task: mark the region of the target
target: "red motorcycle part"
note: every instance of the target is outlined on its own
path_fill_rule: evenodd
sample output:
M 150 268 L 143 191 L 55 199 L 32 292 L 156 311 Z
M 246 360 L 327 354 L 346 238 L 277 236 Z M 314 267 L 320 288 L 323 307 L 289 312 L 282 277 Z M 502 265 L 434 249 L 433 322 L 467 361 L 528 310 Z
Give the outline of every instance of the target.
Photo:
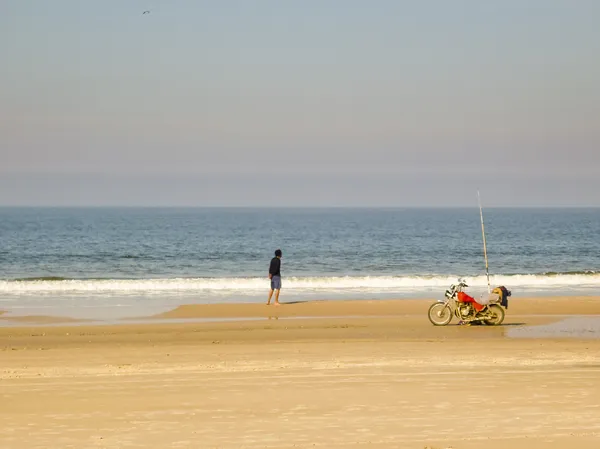
M 459 302 L 469 303 L 473 303 L 474 308 L 477 312 L 481 311 L 484 307 L 484 306 L 478 303 L 474 298 L 463 292 L 458 292 L 457 297 Z

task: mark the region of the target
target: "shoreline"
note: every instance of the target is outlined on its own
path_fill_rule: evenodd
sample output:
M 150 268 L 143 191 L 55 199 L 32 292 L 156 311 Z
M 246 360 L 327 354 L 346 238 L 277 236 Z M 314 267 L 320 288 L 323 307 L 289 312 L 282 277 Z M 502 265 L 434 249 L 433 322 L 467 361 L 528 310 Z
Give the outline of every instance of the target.
M 144 321 L 148 324 L 162 320 L 222 319 L 279 318 L 316 318 L 339 317 L 383 317 L 413 315 L 426 315 L 430 305 L 437 301 L 432 298 L 417 299 L 378 299 L 300 300 L 287 302 L 283 299 L 280 306 L 243 302 L 230 303 L 186 304 L 179 304 L 160 312 L 148 315 L 138 314 L 106 319 L 94 317 L 92 311 L 89 316 L 79 317 L 67 314 L 30 314 L 16 313 L 8 308 L 0 311 L 0 327 L 7 324 L 25 323 L 42 324 L 104 322 Z M 600 315 L 600 296 L 550 296 L 546 297 L 509 298 L 509 307 L 506 311 L 507 317 L 518 315 Z
M 312 340 L 335 334 L 335 338 L 357 338 L 356 329 L 363 329 L 362 335 L 374 335 L 385 338 L 411 340 L 427 339 L 440 333 L 439 328 L 431 325 L 427 317 L 428 307 L 436 301 L 417 300 L 381 300 L 305 301 L 283 304 L 279 306 L 260 304 L 193 304 L 181 305 L 164 312 L 143 316 L 100 320 L 96 319 L 46 315 L 12 315 L 8 313 L 0 313 L 0 338 L 9 343 L 16 341 L 13 337 L 31 343 L 40 341 L 40 337 L 79 335 L 98 337 L 106 334 L 117 335 L 123 340 L 143 334 L 195 333 L 197 337 L 203 335 L 210 339 L 215 335 L 235 336 L 235 341 L 242 341 L 246 338 L 254 339 L 254 335 L 272 329 L 288 331 L 280 338 L 289 339 L 302 338 Z M 542 338 L 580 338 L 578 327 L 591 327 L 585 338 L 600 338 L 600 297 L 552 297 L 548 298 L 521 298 L 510 302 L 503 325 L 496 327 L 484 326 L 483 334 L 496 337 L 536 335 L 536 329 L 546 326 L 559 326 L 545 334 Z M 447 329 L 458 328 L 458 320 L 454 317 Z M 329 329 L 345 328 L 350 330 L 331 333 Z M 453 338 L 455 331 L 451 330 L 447 332 L 448 338 Z M 561 323 L 570 323 L 567 330 Z M 59 340 L 73 342 L 72 338 Z M 42 338 L 45 343 L 49 338 Z
M 152 317 L 162 315 L 162 320 L 224 318 L 262 318 L 270 315 L 260 308 L 266 303 L 266 294 L 250 298 L 243 295 L 230 298 L 213 298 L 209 300 L 201 296 L 191 296 L 186 294 L 178 296 L 164 295 L 96 298 L 92 297 L 72 298 L 68 297 L 33 297 L 23 296 L 19 301 L 5 298 L 0 299 L 0 327 L 7 326 L 13 327 L 23 323 L 54 325 L 70 322 L 74 325 L 85 322 L 94 322 L 98 324 L 147 321 L 156 322 Z M 313 306 L 306 307 L 307 304 L 329 304 L 329 307 L 321 307 L 317 310 L 332 308 L 336 310 L 325 313 L 325 316 L 335 315 L 344 316 L 353 315 L 346 308 L 357 309 L 359 314 L 378 315 L 381 305 L 397 302 L 404 310 L 399 307 L 393 314 L 413 313 L 409 304 L 431 304 L 443 298 L 443 294 L 426 292 L 421 295 L 393 295 L 389 294 L 371 295 L 341 295 L 334 297 L 327 295 L 291 295 L 287 292 L 281 299 L 284 308 L 277 316 L 297 316 L 304 315 L 299 311 L 306 311 L 305 316 L 318 316 L 321 312 L 308 310 Z M 565 294 L 560 292 L 552 295 L 529 294 L 522 292 L 522 296 L 512 296 L 509 300 L 509 315 L 521 304 L 542 301 L 545 305 L 563 301 L 596 301 L 600 296 L 582 293 Z M 544 306 L 540 314 L 556 313 Z M 579 313 L 580 307 L 576 305 L 574 309 L 564 313 Z M 367 307 L 357 307 L 352 304 L 371 304 Z M 581 314 L 587 313 L 585 308 Z M 385 311 L 384 316 L 391 312 Z

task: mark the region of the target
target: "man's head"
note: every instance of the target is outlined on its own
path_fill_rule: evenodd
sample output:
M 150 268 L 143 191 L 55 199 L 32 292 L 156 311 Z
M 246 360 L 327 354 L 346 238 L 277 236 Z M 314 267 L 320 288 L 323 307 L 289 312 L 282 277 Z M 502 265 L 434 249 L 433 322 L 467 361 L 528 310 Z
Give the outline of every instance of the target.
M 275 252 L 275 256 L 278 257 L 280 257 L 281 259 L 282 255 L 282 251 L 279 249 L 278 248 Z

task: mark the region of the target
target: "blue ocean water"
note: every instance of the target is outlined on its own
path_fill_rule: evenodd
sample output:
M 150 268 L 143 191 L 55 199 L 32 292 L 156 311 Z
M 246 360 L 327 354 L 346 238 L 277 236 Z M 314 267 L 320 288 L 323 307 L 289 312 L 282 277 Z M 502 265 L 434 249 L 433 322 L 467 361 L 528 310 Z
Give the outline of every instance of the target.
M 28 305 L 81 304 L 123 305 L 133 302 L 169 302 L 262 301 L 267 288 L 266 273 L 274 250 L 281 247 L 283 254 L 284 297 L 323 298 L 345 297 L 350 298 L 435 296 L 462 275 L 472 286 L 483 288 L 486 284 L 479 208 L 468 209 L 270 209 L 84 208 L 0 208 L 0 309 Z M 564 293 L 595 294 L 600 279 L 600 209 L 491 209 L 484 209 L 489 266 L 493 284 L 505 285 L 517 292 L 553 294 Z

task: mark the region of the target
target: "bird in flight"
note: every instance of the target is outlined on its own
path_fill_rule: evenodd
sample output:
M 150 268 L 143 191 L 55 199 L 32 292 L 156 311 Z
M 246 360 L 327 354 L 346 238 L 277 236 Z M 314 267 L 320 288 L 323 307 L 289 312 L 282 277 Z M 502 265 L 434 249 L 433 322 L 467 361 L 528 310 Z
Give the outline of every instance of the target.
M 143 11 L 142 15 L 149 14 L 150 14 L 150 10 L 145 10 L 147 11 Z

